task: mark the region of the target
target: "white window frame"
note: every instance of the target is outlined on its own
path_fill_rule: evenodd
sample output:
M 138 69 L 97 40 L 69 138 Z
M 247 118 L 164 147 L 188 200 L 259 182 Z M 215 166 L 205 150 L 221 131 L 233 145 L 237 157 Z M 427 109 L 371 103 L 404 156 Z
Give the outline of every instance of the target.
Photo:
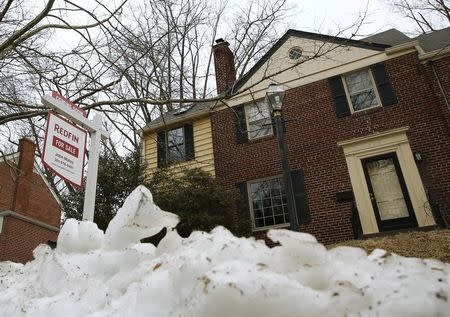
M 246 105 L 245 104 L 244 110 L 245 108 L 245 116 L 247 131 L 247 135 L 249 140 L 254 140 L 265 137 L 273 135 L 273 128 L 271 122 L 271 118 L 270 111 L 269 107 L 265 101 L 266 100 L 258 100 Z M 268 110 L 269 115 L 268 117 L 270 124 L 270 129 L 268 133 L 263 135 L 259 135 L 252 137 L 250 132 L 254 130 L 250 129 L 249 111 L 250 107 L 255 106 L 259 106 L 257 105 L 262 103 L 263 103 L 265 104 Z M 251 122 L 258 121 L 256 120 L 255 120 Z M 259 120 L 264 120 L 262 119 L 261 119 Z
M 285 223 L 281 224 L 276 224 L 269 226 L 260 227 L 256 227 L 255 214 L 254 215 L 252 196 L 251 188 L 251 184 L 259 183 L 265 181 L 275 179 L 279 179 L 283 182 L 283 176 L 281 175 L 276 175 L 278 176 L 274 176 L 257 179 L 250 181 L 247 182 L 247 199 L 250 213 L 252 225 L 252 231 L 262 231 L 270 229 L 283 228 L 289 227 L 290 226 L 290 222 Z M 287 209 L 287 205 L 286 203 L 286 207 Z M 288 211 L 287 214 L 289 215 Z
M 355 113 L 362 112 L 382 106 L 381 100 L 378 91 L 377 86 L 370 68 L 362 68 L 342 75 L 341 78 L 346 95 L 347 100 L 350 110 L 352 114 Z M 346 77 L 353 74 L 361 72 L 367 70 L 376 98 L 377 104 L 371 107 L 359 110 L 355 110 L 352 102 L 349 90 L 347 83 Z

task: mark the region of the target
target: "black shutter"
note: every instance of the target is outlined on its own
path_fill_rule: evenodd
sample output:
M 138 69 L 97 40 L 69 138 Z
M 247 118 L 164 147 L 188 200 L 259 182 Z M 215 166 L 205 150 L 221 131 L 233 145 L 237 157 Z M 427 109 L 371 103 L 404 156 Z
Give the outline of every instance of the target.
M 188 160 L 193 160 L 195 157 L 194 144 L 193 129 L 193 125 L 191 124 L 185 124 L 184 127 L 185 147 L 185 159 Z
M 158 168 L 161 168 L 166 166 L 166 131 L 162 131 L 157 134 L 157 164 Z
M 247 130 L 244 105 L 243 107 L 243 105 L 232 108 L 233 112 L 234 123 L 235 127 L 236 139 L 237 144 L 241 144 L 247 142 L 248 140 Z
M 252 218 L 250 216 L 249 203 L 247 186 L 247 182 L 240 182 L 235 185 L 239 192 L 241 197 L 239 207 L 238 205 L 239 217 L 239 226 L 241 233 L 244 233 L 248 231 L 251 227 L 250 219 Z
M 371 68 L 377 87 L 380 98 L 383 106 L 388 106 L 393 105 L 397 103 L 397 99 L 387 73 L 385 63 L 379 63 L 371 66 Z
M 302 170 L 298 170 L 296 171 L 291 171 L 291 177 L 294 195 L 294 198 L 296 206 L 298 220 L 299 224 L 305 224 L 310 222 L 310 213 L 307 195 L 304 182 L 304 174 Z
M 330 88 L 332 95 L 334 101 L 336 114 L 338 118 L 350 115 L 351 114 L 346 95 L 341 76 L 336 76 L 328 79 Z

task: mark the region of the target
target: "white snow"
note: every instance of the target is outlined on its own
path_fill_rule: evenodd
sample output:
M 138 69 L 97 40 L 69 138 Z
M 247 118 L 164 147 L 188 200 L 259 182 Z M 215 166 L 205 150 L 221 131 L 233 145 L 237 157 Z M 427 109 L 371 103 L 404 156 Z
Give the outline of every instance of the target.
M 311 235 L 283 230 L 270 230 L 270 238 L 281 243 L 280 247 L 269 248 L 261 241 L 236 237 L 220 226 L 209 233 L 195 232 L 188 238 L 181 238 L 173 228 L 178 222 L 177 216 L 160 210 L 154 203 L 150 192 L 141 185 L 130 195 L 104 234 L 93 223 L 68 220 L 60 232 L 57 249 L 53 250 L 43 244 L 34 251 L 35 260 L 24 265 L 8 262 L 0 262 L 0 316 L 193 316 L 234 316 L 446 316 L 450 316 L 450 265 L 438 261 L 403 257 L 376 249 L 370 256 L 358 248 L 340 247 L 328 251 Z M 153 245 L 139 243 L 140 239 L 159 232 L 164 226 L 169 228 L 168 233 L 156 249 Z

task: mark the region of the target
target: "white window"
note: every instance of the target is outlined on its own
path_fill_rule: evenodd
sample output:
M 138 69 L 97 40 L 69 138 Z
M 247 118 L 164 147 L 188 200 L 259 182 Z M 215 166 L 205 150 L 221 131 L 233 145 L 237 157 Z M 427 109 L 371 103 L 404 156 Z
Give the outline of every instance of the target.
M 247 122 L 248 138 L 253 139 L 273 134 L 270 111 L 268 106 L 265 101 L 258 101 L 250 104 L 245 107 L 246 111 Z
M 253 227 L 255 229 L 261 229 L 269 227 L 286 226 L 289 222 L 287 205 L 286 194 L 284 183 L 281 177 L 273 178 L 249 182 L 249 188 L 250 208 L 252 213 Z
M 381 105 L 376 91 L 373 77 L 369 69 L 365 69 L 343 76 L 344 80 L 349 104 L 350 104 L 353 112 L 354 112 L 371 108 Z
M 172 129 L 172 130 L 168 131 L 167 136 L 167 157 L 169 164 L 185 160 L 185 144 L 184 131 L 183 127 Z

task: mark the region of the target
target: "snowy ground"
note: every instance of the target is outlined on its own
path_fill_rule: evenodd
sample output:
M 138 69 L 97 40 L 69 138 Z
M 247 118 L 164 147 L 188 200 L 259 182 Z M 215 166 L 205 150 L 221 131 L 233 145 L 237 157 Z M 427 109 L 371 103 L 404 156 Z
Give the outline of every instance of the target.
M 282 230 L 269 231 L 270 238 L 281 243 L 281 247 L 269 248 L 259 241 L 236 237 L 220 226 L 210 233 L 196 232 L 185 240 L 171 229 L 156 249 L 152 244 L 140 244 L 139 240 L 159 232 L 162 227 L 174 228 L 179 220 L 175 215 L 162 211 L 154 205 L 149 190 L 139 186 L 130 196 L 104 234 L 93 223 L 68 220 L 61 231 L 56 251 L 42 245 L 35 250 L 35 260 L 24 265 L 7 262 L 0 263 L 0 316 L 196 316 L 234 316 L 450 316 L 450 265 L 438 261 L 401 257 L 378 250 L 369 255 L 357 248 L 341 247 L 328 251 L 310 235 Z

